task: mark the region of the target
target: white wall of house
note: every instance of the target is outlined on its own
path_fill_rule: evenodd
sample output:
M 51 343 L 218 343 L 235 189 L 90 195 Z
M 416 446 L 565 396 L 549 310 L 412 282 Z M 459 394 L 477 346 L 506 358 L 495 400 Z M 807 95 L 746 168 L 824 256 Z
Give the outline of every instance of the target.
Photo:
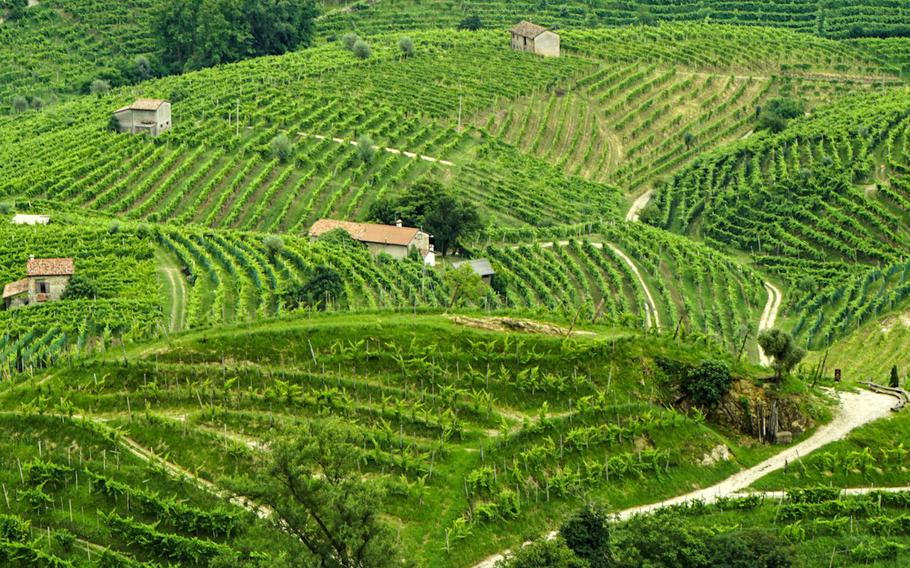
M 549 31 L 545 31 L 534 40 L 534 52 L 539 55 L 547 57 L 560 57 L 560 37 L 556 34 Z
M 403 259 L 407 257 L 409 249 L 407 246 L 393 245 L 388 245 L 376 243 L 366 243 L 369 250 L 374 256 L 384 253 L 389 255 L 396 259 Z

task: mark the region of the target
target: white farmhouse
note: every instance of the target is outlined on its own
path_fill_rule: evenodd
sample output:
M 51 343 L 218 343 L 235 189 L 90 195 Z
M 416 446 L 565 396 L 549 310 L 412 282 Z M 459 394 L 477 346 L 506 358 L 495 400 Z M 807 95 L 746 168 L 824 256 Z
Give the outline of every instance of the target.
M 512 37 L 511 45 L 514 50 L 523 51 L 546 57 L 560 57 L 560 36 L 557 34 L 541 26 L 526 21 L 522 21 L 511 30 Z
M 144 133 L 156 136 L 171 128 L 171 105 L 168 101 L 157 99 L 138 99 L 133 103 L 114 112 L 114 116 L 117 120 L 120 132 L 137 133 Z
M 430 240 L 430 235 L 416 228 L 403 227 L 400 220 L 395 226 L 387 225 L 351 222 L 328 219 L 320 219 L 314 223 L 309 232 L 310 238 L 317 238 L 334 230 L 341 229 L 349 233 L 352 238 L 365 244 L 373 255 L 384 253 L 398 259 L 406 258 L 412 249 L 416 249 L 425 263 L 431 266 L 435 264 L 435 256 Z

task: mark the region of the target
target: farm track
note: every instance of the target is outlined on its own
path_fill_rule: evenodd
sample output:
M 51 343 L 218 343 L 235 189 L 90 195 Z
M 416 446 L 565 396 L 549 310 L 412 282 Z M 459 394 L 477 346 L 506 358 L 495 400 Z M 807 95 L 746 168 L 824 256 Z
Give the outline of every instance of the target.
M 768 282 L 763 283 L 768 293 L 768 300 L 760 320 L 758 329 L 759 333 L 773 328 L 782 303 L 783 294 L 776 286 Z M 770 366 L 770 359 L 764 352 L 760 345 L 758 347 L 760 364 L 766 367 Z
M 653 193 L 652 190 L 648 190 L 637 198 L 633 203 L 628 212 L 625 218 L 625 221 L 630 222 L 638 222 L 640 218 L 640 213 L 649 203 Z
M 625 520 L 635 515 L 647 514 L 666 507 L 697 501 L 702 501 L 709 504 L 722 497 L 728 497 L 739 494 L 760 479 L 773 472 L 781 469 L 789 463 L 802 458 L 824 446 L 847 437 L 853 430 L 871 422 L 887 417 L 891 412 L 893 401 L 891 397 L 867 391 L 856 393 L 840 393 L 840 412 L 831 422 L 821 427 L 809 438 L 748 469 L 743 470 L 712 486 L 658 502 L 618 511 L 612 515 L 618 520 Z M 474 565 L 473 568 L 491 568 L 510 551 L 507 550 L 489 557 Z M 857 488 L 850 490 L 855 494 L 871 491 L 878 488 Z M 551 539 L 557 537 L 557 531 L 547 533 L 546 538 Z M 776 493 L 764 493 L 771 496 Z M 895 487 L 892 491 L 900 490 Z

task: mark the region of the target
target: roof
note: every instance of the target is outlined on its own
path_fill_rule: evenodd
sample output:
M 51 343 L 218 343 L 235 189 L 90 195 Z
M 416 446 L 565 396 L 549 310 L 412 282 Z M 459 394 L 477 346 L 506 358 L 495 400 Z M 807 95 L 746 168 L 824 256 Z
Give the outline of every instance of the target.
M 458 268 L 461 266 L 466 264 L 470 266 L 475 273 L 481 277 L 491 276 L 495 275 L 495 271 L 488 259 L 475 259 L 475 260 L 455 262 L 452 267 Z
M 69 276 L 73 275 L 75 268 L 73 258 L 39 259 L 33 259 L 28 260 L 27 267 L 27 274 L 29 277 L 46 276 Z
M 527 21 L 522 21 L 514 27 L 511 31 L 513 34 L 531 39 L 533 39 L 537 37 L 548 30 L 545 28 Z
M 153 99 L 139 98 L 131 104 L 114 111 L 114 114 L 118 114 L 122 112 L 133 110 L 144 111 L 155 111 L 159 109 L 161 105 L 169 101 L 158 99 Z
M 23 225 L 29 225 L 48 224 L 50 220 L 50 217 L 45 215 L 17 214 L 12 218 L 12 224 Z
M 309 236 L 317 237 L 337 229 L 342 229 L 348 232 L 354 239 L 362 242 L 403 246 L 409 246 L 420 232 L 418 228 L 401 227 L 386 225 L 350 222 L 327 219 L 320 219 L 314 223 L 309 232 Z
M 27 292 L 29 287 L 29 282 L 27 278 L 12 283 L 6 284 L 3 290 L 2 300 Z

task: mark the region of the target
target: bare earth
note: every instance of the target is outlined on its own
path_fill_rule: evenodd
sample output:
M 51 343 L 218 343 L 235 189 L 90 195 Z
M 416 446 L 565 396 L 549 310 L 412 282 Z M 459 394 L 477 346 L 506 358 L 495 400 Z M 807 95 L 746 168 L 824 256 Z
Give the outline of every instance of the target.
M 773 328 L 782 303 L 782 292 L 772 284 L 765 282 L 765 287 L 768 293 L 768 300 L 759 323 L 759 333 Z M 766 367 L 770 366 L 770 360 L 764 352 L 760 345 L 759 348 L 759 360 L 761 365 Z

